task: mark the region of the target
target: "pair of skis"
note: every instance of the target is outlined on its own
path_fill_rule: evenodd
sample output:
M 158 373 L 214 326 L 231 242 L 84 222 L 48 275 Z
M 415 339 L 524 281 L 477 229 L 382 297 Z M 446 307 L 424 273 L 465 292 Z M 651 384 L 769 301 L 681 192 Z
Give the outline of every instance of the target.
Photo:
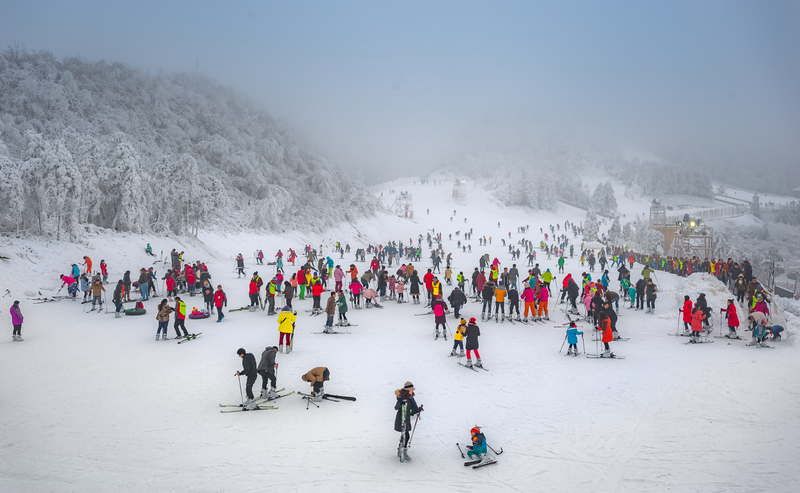
M 254 400 L 257 407 L 251 409 L 247 409 L 241 404 L 221 404 L 218 406 L 225 408 L 237 408 L 235 409 L 224 409 L 219 412 L 224 413 L 241 412 L 259 410 L 279 409 L 277 407 L 269 405 L 264 405 L 280 398 L 294 394 L 296 392 L 293 391 L 288 393 L 265 398 L 259 398 Z M 278 392 L 283 392 L 285 388 L 275 391 Z
M 464 466 L 467 467 L 472 466 L 473 470 L 474 469 L 497 463 L 497 460 L 491 458 L 485 457 L 481 460 L 470 460 L 464 463 Z M 467 457 L 462 450 L 459 443 L 456 443 L 457 447 L 463 460 Z M 487 444 L 487 447 L 493 451 L 497 456 L 501 455 L 503 452 L 502 446 L 499 452 L 495 450 Z
M 178 343 L 179 344 L 192 340 L 198 337 L 202 332 L 194 334 L 189 334 L 189 335 L 181 339 Z

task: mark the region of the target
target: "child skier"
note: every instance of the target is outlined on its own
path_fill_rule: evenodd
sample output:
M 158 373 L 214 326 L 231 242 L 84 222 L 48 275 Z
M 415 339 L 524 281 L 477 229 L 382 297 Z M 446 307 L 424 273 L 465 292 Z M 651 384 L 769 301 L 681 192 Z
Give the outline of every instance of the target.
M 567 334 L 567 341 L 569 345 L 567 355 L 571 355 L 578 356 L 577 337 L 579 335 L 583 336 L 583 332 L 578 331 L 574 322 L 570 322 L 569 327 L 566 332 Z
M 450 356 L 455 356 L 464 357 L 464 347 L 463 343 L 464 335 L 466 331 L 466 320 L 462 318 L 459 325 L 456 330 L 454 337 L 454 344 Z M 460 355 L 455 352 L 458 347 L 460 350 Z
M 475 426 L 470 431 L 472 444 L 467 447 L 468 451 L 467 454 L 471 460 L 472 459 L 483 460 L 487 452 L 487 446 L 484 434 L 481 432 L 479 427 Z
M 398 278 L 396 283 L 397 303 L 403 303 L 405 302 L 404 298 L 404 294 L 405 284 L 402 278 Z

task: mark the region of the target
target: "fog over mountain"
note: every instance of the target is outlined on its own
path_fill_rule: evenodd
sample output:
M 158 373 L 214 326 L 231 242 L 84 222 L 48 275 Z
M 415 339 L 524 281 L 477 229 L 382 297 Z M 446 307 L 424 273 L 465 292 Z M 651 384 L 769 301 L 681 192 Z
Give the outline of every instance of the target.
M 532 128 L 538 138 L 553 133 L 592 147 L 598 144 L 611 149 L 638 149 L 674 163 L 702 170 L 740 185 L 779 192 L 800 185 L 798 158 L 800 150 L 800 39 L 798 3 L 789 1 L 761 2 L 733 1 L 646 3 L 630 1 L 594 2 L 413 2 L 391 3 L 329 2 L 138 3 L 126 6 L 93 1 L 45 2 L 6 4 L 0 17 L 0 47 L 18 43 L 31 51 L 50 50 L 57 59 L 76 56 L 89 61 L 121 62 L 157 74 L 197 72 L 263 103 L 272 117 L 289 123 L 321 155 L 348 172 L 349 178 L 372 183 L 403 175 L 420 174 L 475 148 L 476 137 L 520 127 L 518 145 L 526 145 Z

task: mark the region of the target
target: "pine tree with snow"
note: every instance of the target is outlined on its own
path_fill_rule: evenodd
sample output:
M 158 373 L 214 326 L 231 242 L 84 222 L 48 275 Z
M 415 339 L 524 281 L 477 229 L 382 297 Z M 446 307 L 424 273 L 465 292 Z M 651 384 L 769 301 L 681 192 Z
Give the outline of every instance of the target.
M 622 229 L 620 223 L 619 216 L 615 216 L 611 226 L 609 229 L 609 233 L 610 241 L 614 244 L 620 244 L 622 239 Z
M 122 139 L 116 146 L 112 152 L 106 192 L 106 202 L 113 218 L 111 226 L 118 231 L 130 231 L 136 233 L 141 233 L 147 229 L 147 218 L 149 217 L 147 199 L 149 195 L 145 189 L 148 185 L 148 175 L 142 172 L 137 153 L 131 144 Z
M 587 212 L 583 227 L 584 227 L 584 232 L 583 241 L 598 241 L 599 225 L 596 214 L 594 209 L 589 209 Z
M 755 194 L 752 199 L 751 206 L 751 214 L 757 218 L 761 217 L 760 203 L 760 199 L 758 195 L 759 194 Z
M 62 231 L 70 240 L 77 241 L 81 236 L 81 230 L 79 216 L 82 183 L 80 173 L 63 139 L 59 139 L 47 144 L 42 160 L 42 171 L 44 178 L 41 184 L 41 195 L 45 202 L 45 210 L 49 218 L 50 230 L 55 232 L 57 240 L 61 239 Z

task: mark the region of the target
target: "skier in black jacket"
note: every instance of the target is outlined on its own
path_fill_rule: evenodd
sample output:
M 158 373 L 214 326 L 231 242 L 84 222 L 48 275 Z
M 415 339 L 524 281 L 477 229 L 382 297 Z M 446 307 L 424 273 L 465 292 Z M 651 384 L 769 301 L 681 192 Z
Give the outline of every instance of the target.
M 458 287 L 455 287 L 448 298 L 448 302 L 449 301 L 454 310 L 454 314 L 456 319 L 460 319 L 459 312 L 461 308 L 466 302 L 466 297 Z
M 243 407 L 249 409 L 253 409 L 255 406 L 252 388 L 257 378 L 257 366 L 255 358 L 252 353 L 247 353 L 242 347 L 236 352 L 242 360 L 243 371 L 235 372 L 237 376 L 243 375 L 247 376 L 246 387 L 247 400 L 243 403 Z

